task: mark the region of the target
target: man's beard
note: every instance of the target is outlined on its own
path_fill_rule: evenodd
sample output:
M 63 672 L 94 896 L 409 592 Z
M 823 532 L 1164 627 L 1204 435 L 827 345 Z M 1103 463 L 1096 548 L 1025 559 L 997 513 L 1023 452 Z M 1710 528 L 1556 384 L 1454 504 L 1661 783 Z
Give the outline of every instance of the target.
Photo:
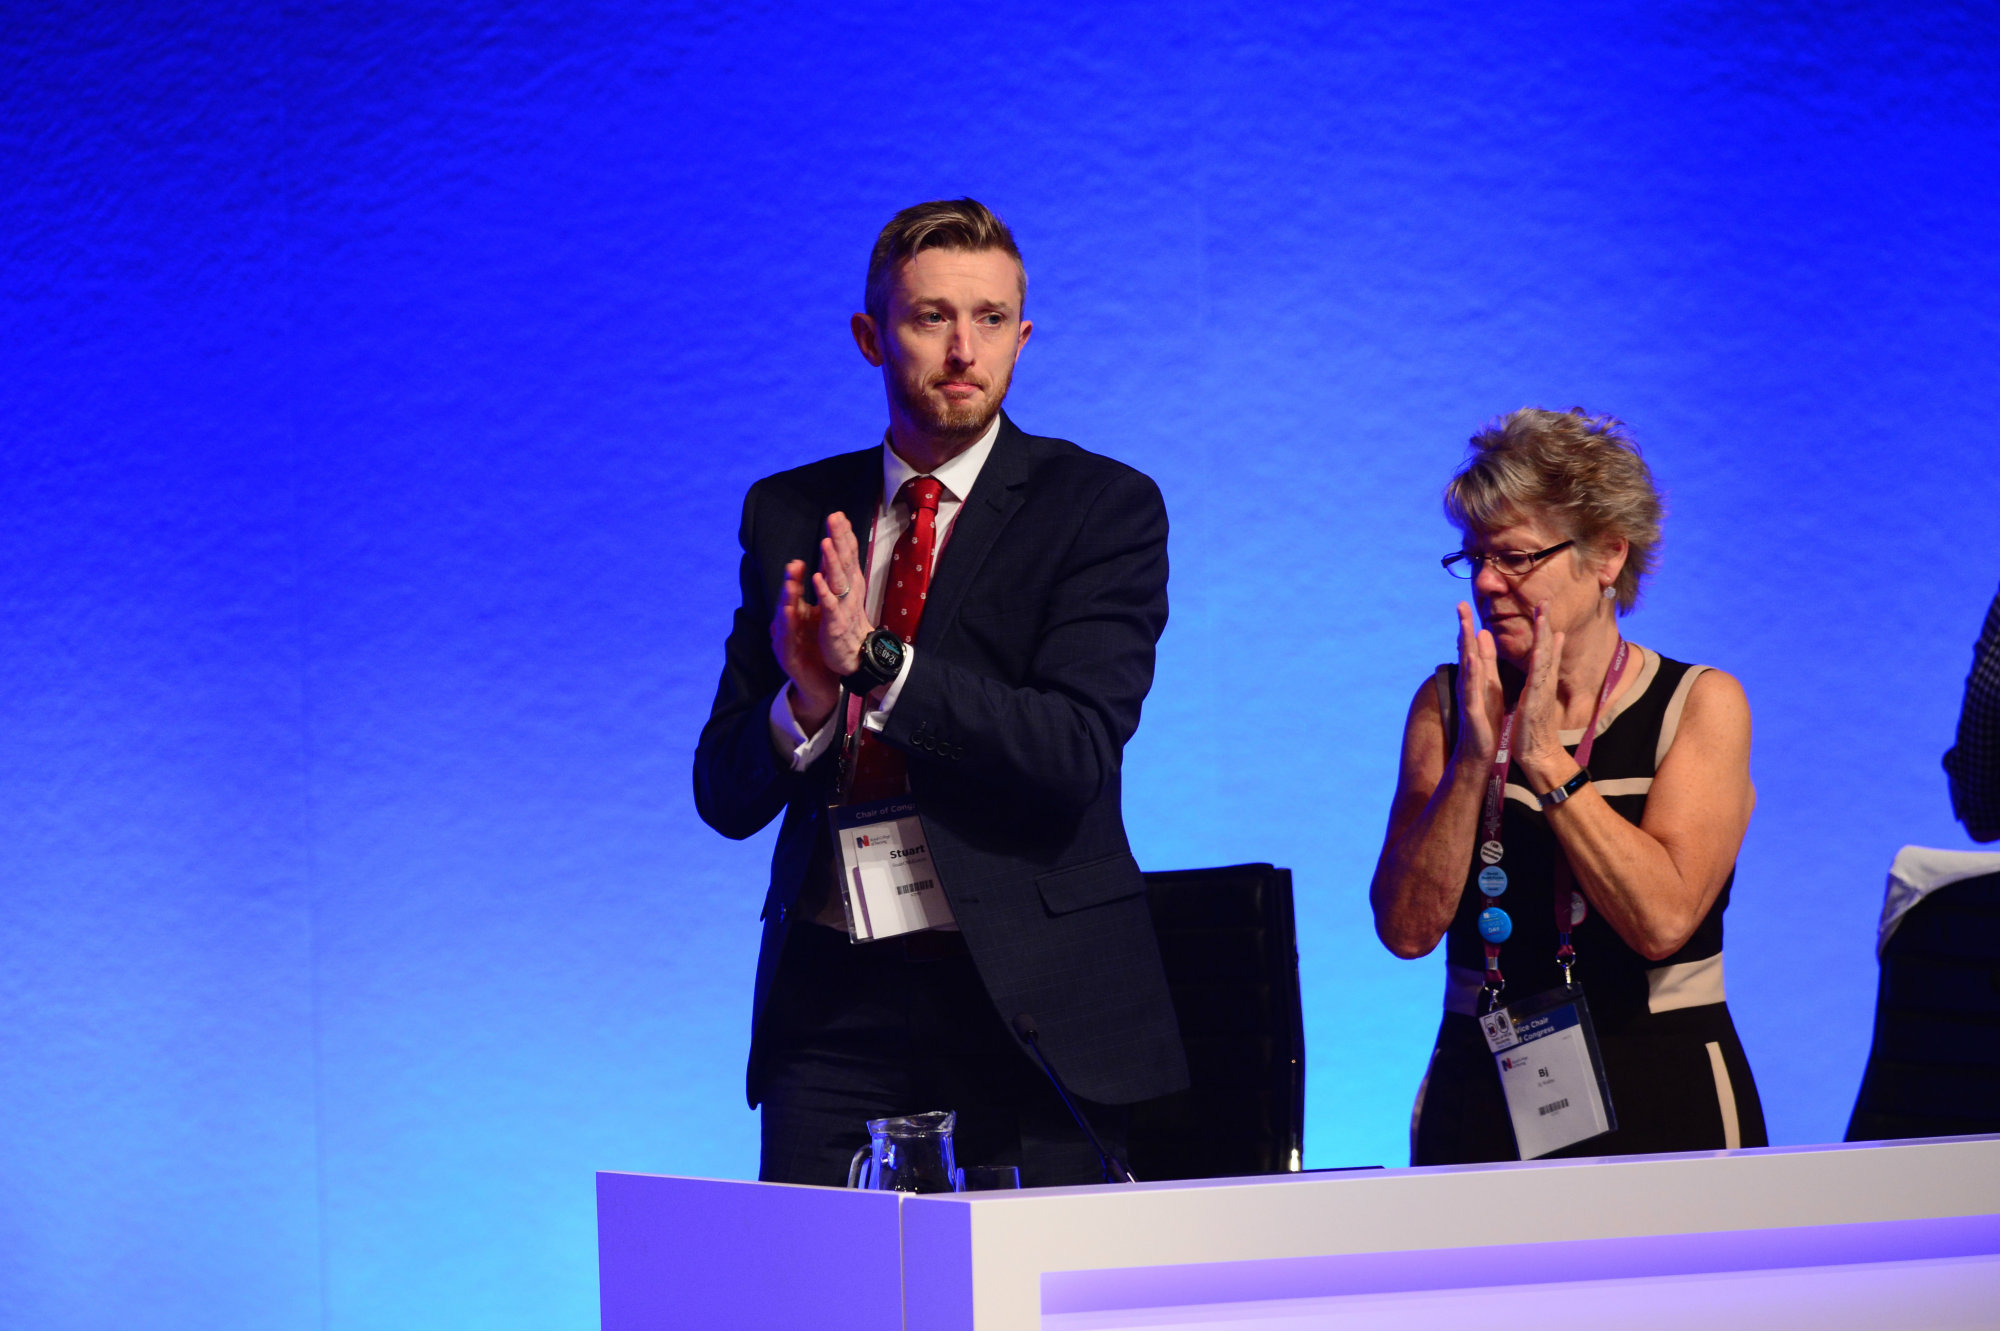
M 923 388 L 914 387 L 899 373 L 889 377 L 899 405 L 907 416 L 928 434 L 943 443 L 970 444 L 983 436 L 999 412 L 1009 384 L 1006 378 L 998 382 L 988 379 L 978 380 L 987 391 L 973 401 L 955 402 L 933 396 Z M 940 375 L 935 382 L 963 377 Z

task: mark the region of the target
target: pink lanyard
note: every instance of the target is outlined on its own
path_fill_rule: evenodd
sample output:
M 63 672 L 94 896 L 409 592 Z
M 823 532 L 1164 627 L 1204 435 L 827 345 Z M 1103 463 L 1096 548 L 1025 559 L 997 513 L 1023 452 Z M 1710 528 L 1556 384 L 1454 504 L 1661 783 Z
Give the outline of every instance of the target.
M 1501 832 L 1506 777 L 1512 759 L 1511 744 L 1519 708 L 1519 701 L 1504 719 L 1486 790 L 1482 820 L 1482 841 L 1477 854 L 1487 867 L 1478 876 L 1482 892 L 1490 900 L 1505 892 L 1507 878 L 1499 863 L 1505 855 Z M 1559 848 L 1552 900 L 1560 943 L 1557 954 L 1566 986 L 1570 984 L 1574 953 L 1569 934 L 1587 916 L 1587 901 L 1572 888 L 1572 873 Z M 1495 1006 L 1506 983 L 1499 967 L 1500 946 L 1511 932 L 1511 923 L 1498 905 L 1490 904 L 1480 912 L 1480 928 L 1485 950 L 1485 980 L 1482 990 L 1488 1012 Z M 1587 768 L 1604 708 L 1627 668 L 1630 647 L 1621 637 L 1615 650 L 1575 759 L 1580 768 Z

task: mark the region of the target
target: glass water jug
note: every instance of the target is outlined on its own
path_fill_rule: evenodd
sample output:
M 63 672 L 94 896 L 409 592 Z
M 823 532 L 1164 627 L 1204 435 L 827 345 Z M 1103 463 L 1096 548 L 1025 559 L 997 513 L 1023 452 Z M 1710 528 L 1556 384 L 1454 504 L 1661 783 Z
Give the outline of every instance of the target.
M 870 1143 L 856 1149 L 851 1161 L 848 1187 L 916 1193 L 954 1192 L 957 1176 L 952 1137 L 956 1113 L 947 1110 L 931 1112 L 867 1121 Z

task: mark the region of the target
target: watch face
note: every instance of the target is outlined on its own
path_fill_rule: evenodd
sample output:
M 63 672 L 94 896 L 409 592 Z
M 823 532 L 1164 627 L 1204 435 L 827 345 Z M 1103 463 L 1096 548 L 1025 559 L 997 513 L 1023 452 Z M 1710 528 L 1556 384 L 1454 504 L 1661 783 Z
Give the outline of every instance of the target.
M 877 664 L 882 668 L 893 672 L 900 666 L 902 651 L 902 643 L 892 635 L 884 633 L 873 638 L 870 644 L 871 652 Z

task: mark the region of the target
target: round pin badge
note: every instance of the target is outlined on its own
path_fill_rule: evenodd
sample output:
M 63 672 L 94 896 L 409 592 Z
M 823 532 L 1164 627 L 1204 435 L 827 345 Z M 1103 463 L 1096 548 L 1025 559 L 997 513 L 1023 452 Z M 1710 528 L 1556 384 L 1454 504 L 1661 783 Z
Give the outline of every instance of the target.
M 1503 858 L 1504 850 L 1501 841 L 1488 839 L 1479 846 L 1479 854 L 1482 861 L 1489 865 L 1497 864 Z
M 1490 897 L 1496 897 L 1507 891 L 1508 879 L 1506 871 L 1496 866 L 1485 867 L 1479 874 L 1477 881 L 1483 894 Z
M 1580 892 L 1572 891 L 1571 898 L 1570 922 L 1572 929 L 1582 923 L 1588 915 L 1588 905 L 1586 900 Z
M 1510 918 L 1506 911 L 1494 906 L 1489 906 L 1480 912 L 1477 923 L 1479 932 L 1485 942 L 1495 944 L 1503 943 L 1510 937 L 1512 927 Z

